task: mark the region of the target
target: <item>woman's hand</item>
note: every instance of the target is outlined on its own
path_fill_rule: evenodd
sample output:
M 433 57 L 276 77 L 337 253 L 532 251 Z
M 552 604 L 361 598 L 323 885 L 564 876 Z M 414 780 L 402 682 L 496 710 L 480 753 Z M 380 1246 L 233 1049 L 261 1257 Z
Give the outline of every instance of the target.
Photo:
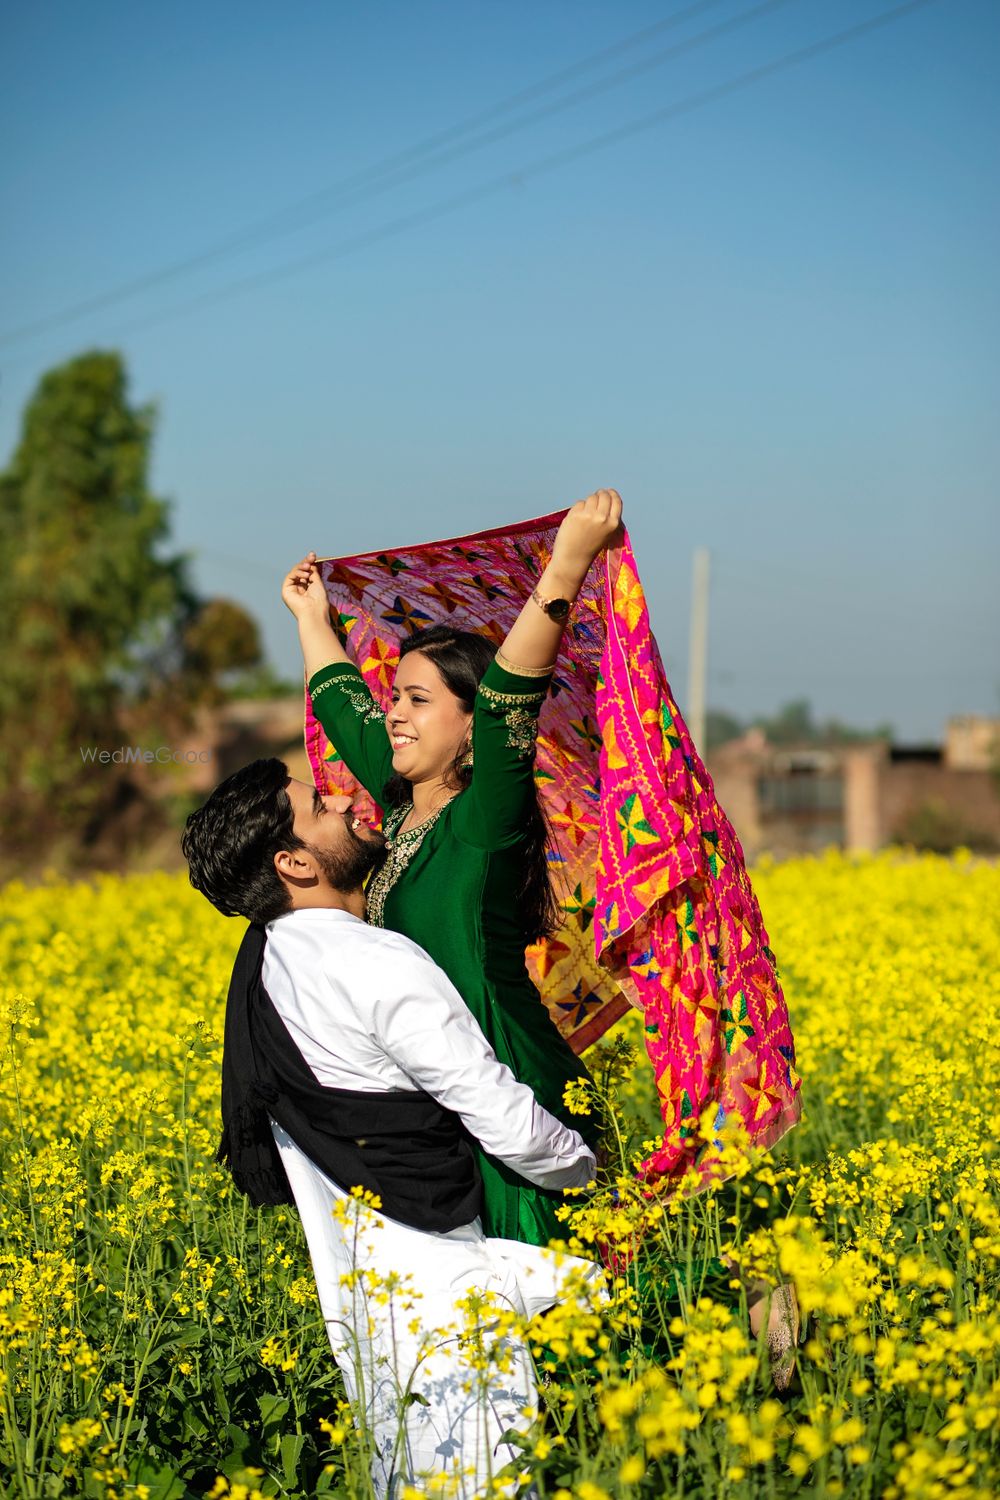
M 500 654 L 510 670 L 532 672 L 551 667 L 557 657 L 565 619 L 554 619 L 537 600 L 575 599 L 594 560 L 603 549 L 615 540 L 620 529 L 622 500 L 615 490 L 601 490 L 574 505 L 564 518 L 557 533 L 550 562 L 539 577 L 536 591 L 526 603 L 503 643 Z
M 287 574 L 282 587 L 282 599 L 297 620 L 299 636 L 308 681 L 323 666 L 350 661 L 333 628 L 327 594 L 319 572 L 315 552 L 311 552 Z
M 318 616 L 326 621 L 329 617 L 329 605 L 326 592 L 316 562 L 316 552 L 311 552 L 286 575 L 282 588 L 282 600 L 298 621 Z
M 555 539 L 550 567 L 558 577 L 576 581 L 576 589 L 581 585 L 594 560 L 616 537 L 620 529 L 622 509 L 622 499 L 614 489 L 601 489 L 573 505 L 561 523 Z

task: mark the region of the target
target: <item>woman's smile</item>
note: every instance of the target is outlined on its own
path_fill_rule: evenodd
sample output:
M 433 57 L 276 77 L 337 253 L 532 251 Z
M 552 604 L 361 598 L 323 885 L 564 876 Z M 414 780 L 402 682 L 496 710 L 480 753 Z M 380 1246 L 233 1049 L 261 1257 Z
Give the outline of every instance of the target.
M 434 663 L 414 650 L 402 657 L 394 680 L 392 702 L 386 713 L 385 728 L 393 753 L 393 765 L 396 773 L 415 783 L 447 776 L 469 735 L 472 717 L 449 687 Z M 419 733 L 412 725 L 413 719 L 420 723 Z

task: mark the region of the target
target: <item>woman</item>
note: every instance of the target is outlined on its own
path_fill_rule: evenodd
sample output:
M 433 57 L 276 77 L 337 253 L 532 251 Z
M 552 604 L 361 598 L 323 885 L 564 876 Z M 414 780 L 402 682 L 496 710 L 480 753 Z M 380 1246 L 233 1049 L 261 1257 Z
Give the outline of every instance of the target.
M 548 884 L 545 829 L 533 777 L 535 727 L 554 667 L 565 620 L 590 567 L 618 530 L 622 505 L 615 490 L 601 490 L 573 506 L 559 528 L 549 563 L 498 653 L 481 637 L 437 625 L 404 641 L 387 714 L 378 705 L 332 629 L 326 594 L 312 552 L 286 578 L 282 597 L 297 620 L 314 713 L 352 773 L 383 808 L 390 849 L 386 864 L 368 886 L 368 920 L 401 932 L 424 947 L 450 976 L 499 1057 L 548 1109 L 566 1120 L 563 1091 L 567 1081 L 587 1078 L 586 1069 L 551 1023 L 524 965 L 524 947 L 554 930 L 558 916 Z M 555 1212 L 561 1195 L 535 1188 L 486 1155 L 480 1155 L 484 1192 L 483 1226 L 487 1236 L 544 1245 L 564 1232 Z

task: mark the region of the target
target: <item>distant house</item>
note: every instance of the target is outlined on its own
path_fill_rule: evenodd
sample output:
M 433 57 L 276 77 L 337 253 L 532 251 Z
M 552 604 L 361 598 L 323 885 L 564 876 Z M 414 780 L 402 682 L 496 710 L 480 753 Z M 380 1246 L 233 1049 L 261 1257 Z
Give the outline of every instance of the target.
M 774 746 L 757 728 L 709 753 L 708 764 L 719 798 L 750 858 L 766 851 L 780 857 L 836 846 L 852 850 L 874 850 L 899 841 L 946 849 L 962 843 L 989 852 L 1000 850 L 1000 720 L 969 716 L 949 720 L 944 745 L 907 747 L 879 740 L 843 745 Z M 234 701 L 201 713 L 188 745 L 209 754 L 179 772 L 179 780 L 189 792 L 207 795 L 220 780 L 258 756 L 278 756 L 286 762 L 292 775 L 311 783 L 312 777 L 303 745 L 303 700 L 298 694 L 269 700 Z M 167 778 L 152 778 L 165 791 Z
M 850 850 L 872 851 L 896 842 L 943 849 L 964 845 L 986 852 L 1000 852 L 1000 720 L 963 715 L 949 721 L 943 746 L 896 746 L 884 740 L 838 745 L 774 746 L 756 729 L 710 753 L 708 763 L 719 798 L 750 858 L 766 851 L 781 856 L 811 852 L 833 845 Z

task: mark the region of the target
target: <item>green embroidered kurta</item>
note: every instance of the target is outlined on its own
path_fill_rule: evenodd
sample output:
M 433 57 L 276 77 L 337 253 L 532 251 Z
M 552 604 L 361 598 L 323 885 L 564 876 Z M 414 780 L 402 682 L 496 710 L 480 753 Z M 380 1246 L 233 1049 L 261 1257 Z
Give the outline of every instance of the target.
M 394 838 L 410 806 L 387 809 L 383 828 L 390 841 L 390 858 L 368 886 L 368 921 L 402 933 L 423 947 L 450 976 L 499 1058 L 535 1093 L 539 1103 L 594 1142 L 590 1117 L 569 1117 L 561 1098 L 566 1082 L 589 1075 L 552 1023 L 524 964 L 526 937 L 517 920 L 514 900 L 524 869 L 524 825 L 534 794 L 533 765 L 537 718 L 550 678 L 510 673 L 493 662 L 476 693 L 473 726 L 473 782 L 427 822 Z M 341 663 L 321 669 L 309 681 L 315 716 L 352 773 L 381 806 L 385 784 L 392 775 L 392 753 L 382 712 L 355 666 Z M 487 1235 L 543 1245 L 566 1234 L 554 1212 L 562 1195 L 533 1186 L 482 1151 L 478 1153 L 484 1188 L 483 1226 Z

